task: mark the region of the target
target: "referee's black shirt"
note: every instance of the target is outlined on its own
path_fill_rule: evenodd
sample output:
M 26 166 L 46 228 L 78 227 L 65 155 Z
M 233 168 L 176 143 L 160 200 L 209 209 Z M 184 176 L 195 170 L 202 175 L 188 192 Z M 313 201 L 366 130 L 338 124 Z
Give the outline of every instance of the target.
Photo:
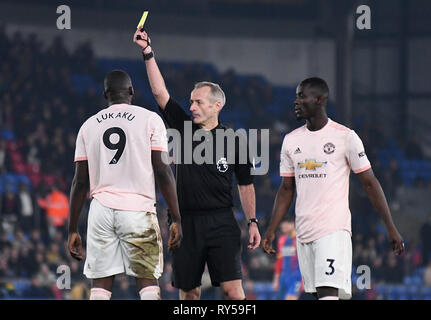
M 181 164 L 176 164 L 176 178 L 179 207 L 182 215 L 205 214 L 211 214 L 224 211 L 229 210 L 233 207 L 232 186 L 234 172 L 239 185 L 246 185 L 254 183 L 250 170 L 252 166 L 247 156 L 247 164 L 239 164 L 239 150 L 238 139 L 236 139 L 235 148 L 235 163 L 227 163 L 227 167 L 218 159 L 215 151 L 216 141 L 216 129 L 227 129 L 220 124 L 207 134 L 212 134 L 214 143 L 213 152 L 213 160 L 211 164 L 195 164 L 194 161 L 190 164 L 184 164 L 184 138 L 191 139 L 184 136 L 184 121 L 191 121 L 193 135 L 200 127 L 192 122 L 192 120 L 177 102 L 170 98 L 164 110 L 160 108 L 160 110 L 169 127 L 178 130 L 181 135 Z M 203 141 L 192 141 L 192 150 Z M 227 147 L 225 142 L 224 145 L 225 159 L 227 159 Z

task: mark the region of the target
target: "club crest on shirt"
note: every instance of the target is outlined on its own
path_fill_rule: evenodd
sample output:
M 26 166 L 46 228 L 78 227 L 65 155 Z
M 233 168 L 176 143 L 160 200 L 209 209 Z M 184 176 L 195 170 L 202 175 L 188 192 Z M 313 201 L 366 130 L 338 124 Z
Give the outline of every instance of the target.
M 335 146 L 334 144 L 329 142 L 324 145 L 323 149 L 326 154 L 332 154 L 335 150 Z
M 222 172 L 223 173 L 227 171 L 228 170 L 228 166 L 227 159 L 225 157 L 221 157 L 217 162 L 217 167 L 218 171 Z

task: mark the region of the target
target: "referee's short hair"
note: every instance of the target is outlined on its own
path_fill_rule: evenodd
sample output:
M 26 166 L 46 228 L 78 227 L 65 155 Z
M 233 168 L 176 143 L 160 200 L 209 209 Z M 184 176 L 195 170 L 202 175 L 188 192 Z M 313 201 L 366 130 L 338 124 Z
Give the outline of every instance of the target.
M 215 103 L 220 100 L 222 108 L 225 105 L 226 99 L 225 95 L 223 91 L 219 85 L 215 83 L 206 81 L 202 81 L 195 84 L 194 89 L 198 89 L 204 87 L 210 87 L 210 90 L 209 99 L 211 103 Z

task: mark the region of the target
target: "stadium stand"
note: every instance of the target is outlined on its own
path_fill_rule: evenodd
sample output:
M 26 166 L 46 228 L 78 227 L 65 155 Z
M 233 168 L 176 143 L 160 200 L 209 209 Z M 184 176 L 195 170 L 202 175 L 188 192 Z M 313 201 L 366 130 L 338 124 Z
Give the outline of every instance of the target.
M 0 151 L 0 217 L 1 221 L 0 242 L 0 299 L 88 299 L 89 283 L 82 273 L 82 264 L 72 260 L 66 250 L 67 236 L 65 225 L 51 226 L 45 210 L 37 204 L 55 188 L 68 193 L 73 174 L 73 156 L 76 134 L 83 121 L 105 106 L 102 91 L 103 76 L 113 69 L 123 69 L 131 75 L 136 91 L 135 104 L 157 110 L 145 76 L 142 61 L 97 59 L 88 44 L 84 44 L 71 53 L 66 50 L 61 38 L 56 38 L 48 48 L 41 50 L 36 36 L 17 33 L 11 38 L 0 30 Z M 258 217 L 262 220 L 261 233 L 265 231 L 272 205 L 280 180 L 278 173 L 279 151 L 283 135 L 297 126 L 292 109 L 296 89 L 273 86 L 260 76 L 238 75 L 233 69 L 221 74 L 212 65 L 163 62 L 159 63 L 171 93 L 185 106 L 189 103 L 184 100 L 193 84 L 192 80 L 206 80 L 220 83 L 227 96 L 227 104 L 220 119 L 234 128 L 270 128 L 270 162 L 268 175 L 255 177 Z M 387 245 L 385 235 L 377 215 L 359 192 L 352 192 L 351 206 L 353 217 L 353 284 L 357 280 L 356 267 L 360 265 L 372 265 L 373 295 L 354 290 L 354 299 L 431 299 L 431 288 L 425 286 L 423 280 L 425 267 L 422 263 L 422 245 L 406 241 L 407 253 L 396 260 Z M 400 186 L 411 187 L 421 183 L 428 187 L 431 180 L 431 164 L 429 160 L 409 158 L 394 140 L 375 140 L 376 134 L 367 124 L 367 119 L 354 122 L 362 125 L 353 127 L 363 139 L 376 174 L 387 191 L 389 201 L 396 201 L 397 194 L 391 191 Z M 274 257 L 269 257 L 259 249 L 253 252 L 243 250 L 244 272 L 245 280 L 252 283 L 250 295 L 258 299 L 276 299 L 271 286 Z M 126 277 L 122 277 L 113 290 L 113 299 L 138 299 L 133 282 Z M 161 279 L 162 297 L 166 299 L 177 299 L 176 291 L 170 285 L 170 256 L 165 252 L 165 273 Z M 69 265 L 72 272 L 72 285 L 70 290 L 59 290 L 56 285 L 58 265 Z M 158 208 L 162 234 L 166 243 L 168 230 L 162 201 Z M 86 217 L 84 213 L 79 227 L 82 236 L 86 233 Z M 243 212 L 237 212 L 242 229 L 246 230 Z M 359 184 L 352 179 L 351 190 L 359 190 Z M 215 297 L 204 292 L 203 297 L 210 299 Z M 242 242 L 247 243 L 245 230 Z M 330 104 L 329 114 L 335 108 Z M 32 202 L 29 209 L 28 198 Z

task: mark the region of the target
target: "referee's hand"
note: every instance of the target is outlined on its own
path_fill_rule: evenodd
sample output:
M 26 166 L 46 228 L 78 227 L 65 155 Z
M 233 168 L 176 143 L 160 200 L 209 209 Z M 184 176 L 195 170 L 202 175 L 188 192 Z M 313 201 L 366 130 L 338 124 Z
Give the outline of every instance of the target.
M 253 250 L 259 247 L 260 246 L 261 238 L 258 228 L 257 224 L 253 223 L 251 223 L 249 227 L 249 243 L 248 248 L 249 250 Z
M 172 223 L 169 230 L 168 250 L 169 251 L 176 249 L 180 246 L 182 238 L 182 228 L 180 223 Z

